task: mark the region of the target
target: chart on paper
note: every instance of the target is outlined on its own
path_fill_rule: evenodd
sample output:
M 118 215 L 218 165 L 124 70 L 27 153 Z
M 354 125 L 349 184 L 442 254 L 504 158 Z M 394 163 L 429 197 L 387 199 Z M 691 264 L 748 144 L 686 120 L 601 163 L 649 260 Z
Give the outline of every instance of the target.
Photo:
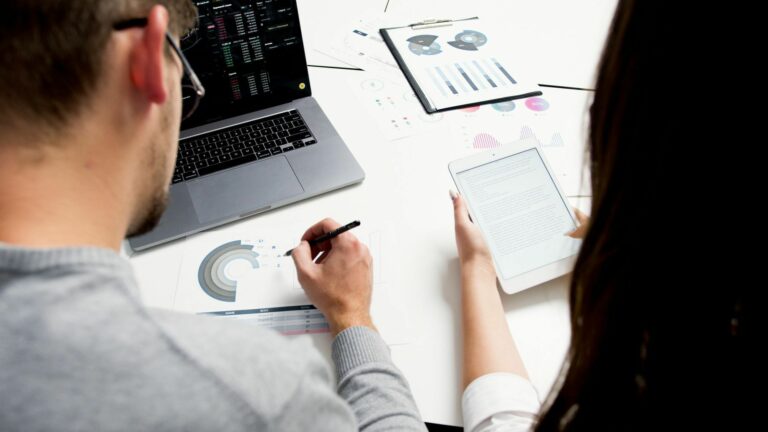
M 375 122 L 386 140 L 390 141 L 430 131 L 439 127 L 444 117 L 444 113 L 426 113 L 413 92 L 403 78 L 397 78 L 399 83 L 387 78 L 366 74 L 367 75 L 355 84 L 351 84 L 362 105 L 369 114 L 370 119 Z
M 294 265 L 289 257 L 281 256 L 291 246 L 270 238 L 214 233 L 195 237 L 185 254 L 174 303 L 176 309 L 184 311 L 234 319 L 247 319 L 251 323 L 288 334 L 328 332 L 328 325 L 323 315 L 312 306 L 297 281 Z
M 432 112 L 488 101 L 502 100 L 541 93 L 539 87 L 525 76 L 525 65 L 515 53 L 513 47 L 501 43 L 491 25 L 477 18 L 470 18 L 447 25 L 420 29 L 409 26 L 385 29 L 382 33 L 385 39 L 397 53 L 397 58 L 408 79 L 418 91 L 426 110 Z
M 450 113 L 449 121 L 452 129 L 452 136 L 461 154 L 497 148 L 505 143 L 527 138 L 534 138 L 538 141 L 567 196 L 589 195 L 589 187 L 586 181 L 588 174 L 583 164 L 584 143 L 586 138 L 585 131 L 585 118 L 591 96 L 590 92 L 546 88 L 543 95 L 522 99 L 460 109 Z
M 447 97 L 451 94 L 469 93 L 515 85 L 517 82 L 503 65 L 495 58 L 449 63 L 424 69 L 425 73 L 430 76 L 435 87 L 443 96 Z
M 563 125 L 556 122 L 556 117 L 547 115 L 551 104 L 545 96 L 539 96 L 513 101 L 506 101 L 483 106 L 476 106 L 460 109 L 458 117 L 463 121 L 456 127 L 461 130 L 461 135 L 467 149 L 486 149 L 500 146 L 502 142 L 514 139 L 536 138 L 543 147 L 563 147 L 565 143 L 560 129 Z
M 295 246 L 298 241 L 297 233 L 303 232 L 302 228 L 283 228 L 284 232 L 261 236 L 225 230 L 209 232 L 192 237 L 187 242 L 174 300 L 174 309 L 223 319 L 238 320 L 262 327 L 266 327 L 287 335 L 329 332 L 328 322 L 320 311 L 313 306 L 298 282 L 296 270 L 292 258 L 283 256 L 285 251 Z M 406 314 L 390 296 L 388 290 L 392 281 L 392 267 L 387 256 L 392 254 L 391 238 L 385 229 L 367 227 L 354 230 L 354 235 L 367 245 L 373 258 L 373 295 L 371 313 L 385 341 L 391 345 L 409 343 L 412 337 Z
M 318 333 L 325 333 L 329 331 L 329 324 L 324 316 L 314 305 L 304 305 L 240 310 L 210 312 L 205 314 L 214 317 L 243 320 L 248 323 L 272 329 L 285 335 L 292 335 Z
M 401 76 L 402 74 L 394 58 L 379 34 L 379 29 L 387 26 L 380 16 L 377 11 L 369 16 L 353 20 L 350 24 L 339 26 L 317 50 L 336 59 L 369 72 Z

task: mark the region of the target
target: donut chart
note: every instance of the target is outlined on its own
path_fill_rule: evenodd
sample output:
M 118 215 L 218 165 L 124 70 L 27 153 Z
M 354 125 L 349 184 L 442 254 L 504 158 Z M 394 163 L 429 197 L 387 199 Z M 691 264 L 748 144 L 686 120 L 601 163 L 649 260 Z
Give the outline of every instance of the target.
M 528 98 L 525 102 L 526 107 L 532 111 L 540 112 L 545 111 L 549 108 L 549 103 L 544 99 L 540 97 L 531 97 L 533 98 Z
M 498 112 L 510 112 L 514 110 L 516 106 L 515 102 L 513 101 L 502 101 L 504 102 L 500 102 L 492 104 L 492 108 Z
M 198 274 L 198 281 L 201 288 L 207 295 L 217 300 L 228 302 L 235 302 L 236 298 L 237 281 L 227 274 L 227 268 L 232 261 L 241 260 L 245 260 L 255 269 L 259 268 L 260 264 L 258 259 L 259 254 L 253 250 L 253 245 L 243 244 L 239 239 L 222 245 L 211 251 L 202 261 L 199 267 Z
M 438 37 L 433 35 L 418 35 L 407 39 L 409 50 L 414 54 L 419 56 L 424 55 L 435 55 L 442 52 L 440 45 L 436 42 L 435 42 Z
M 473 30 L 464 30 L 464 31 L 456 35 L 454 41 L 449 41 L 448 44 L 458 49 L 469 51 L 477 51 L 479 47 L 485 45 L 488 41 L 487 37 L 483 33 Z

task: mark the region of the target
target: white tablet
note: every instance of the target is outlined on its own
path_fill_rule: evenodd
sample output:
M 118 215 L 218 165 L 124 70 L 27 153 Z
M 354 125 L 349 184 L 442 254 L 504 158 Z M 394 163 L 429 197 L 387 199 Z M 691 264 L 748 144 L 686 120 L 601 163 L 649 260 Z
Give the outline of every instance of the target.
M 530 138 L 503 145 L 498 148 L 451 162 L 448 168 L 467 205 L 472 220 L 477 224 L 489 247 L 501 287 L 507 293 L 515 293 L 560 276 L 571 271 L 581 242 L 566 235 L 577 227 L 575 215 L 535 139 Z

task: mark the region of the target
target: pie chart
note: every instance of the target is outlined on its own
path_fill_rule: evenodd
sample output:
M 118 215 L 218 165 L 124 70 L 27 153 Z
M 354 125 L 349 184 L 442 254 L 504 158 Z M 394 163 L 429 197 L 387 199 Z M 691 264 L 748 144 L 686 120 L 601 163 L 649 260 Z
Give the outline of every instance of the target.
M 233 262 L 242 260 L 250 264 L 251 268 L 256 269 L 260 267 L 258 259 L 259 254 L 253 250 L 253 246 L 245 244 L 238 240 L 223 244 L 210 252 L 201 262 L 198 272 L 198 282 L 202 290 L 209 296 L 217 300 L 228 302 L 236 301 L 237 280 L 232 274 L 228 272 L 228 268 Z

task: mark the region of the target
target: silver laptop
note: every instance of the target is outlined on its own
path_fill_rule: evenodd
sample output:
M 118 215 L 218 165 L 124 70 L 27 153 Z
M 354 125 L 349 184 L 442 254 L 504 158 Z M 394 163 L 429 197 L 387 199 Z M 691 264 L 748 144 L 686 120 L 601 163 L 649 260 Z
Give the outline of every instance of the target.
M 192 116 L 182 122 L 178 158 L 171 186 L 168 207 L 159 224 L 152 232 L 128 239 L 131 249 L 139 251 L 213 227 L 250 216 L 362 181 L 365 174 L 311 94 L 308 72 L 300 28 L 296 0 L 221 1 L 197 1 L 199 20 L 198 27 L 181 41 L 182 50 L 207 91 Z M 184 90 L 183 104 L 192 103 Z

